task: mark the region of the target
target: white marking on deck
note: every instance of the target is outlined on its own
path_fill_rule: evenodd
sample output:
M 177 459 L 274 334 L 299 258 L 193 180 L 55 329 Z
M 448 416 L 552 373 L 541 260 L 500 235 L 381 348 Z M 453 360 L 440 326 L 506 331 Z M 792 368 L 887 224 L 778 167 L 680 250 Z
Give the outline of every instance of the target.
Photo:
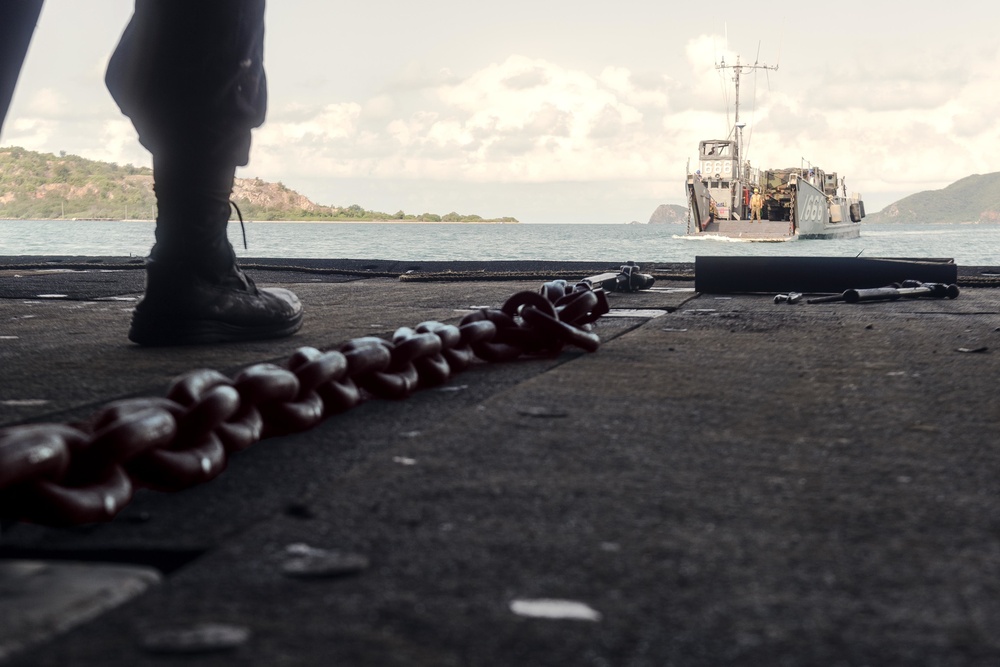
M 654 319 L 666 314 L 668 311 L 657 309 L 612 309 L 603 317 L 628 317 L 648 319 Z

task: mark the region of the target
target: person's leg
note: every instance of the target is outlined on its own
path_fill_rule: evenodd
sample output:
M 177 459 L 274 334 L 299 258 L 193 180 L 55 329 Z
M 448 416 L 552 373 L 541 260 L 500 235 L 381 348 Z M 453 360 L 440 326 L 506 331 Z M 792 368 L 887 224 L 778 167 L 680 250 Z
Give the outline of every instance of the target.
M 42 5 L 42 0 L 20 0 L 16 2 L 0 2 L 0 129 L 1 131 L 13 94 L 14 90 Z
M 135 342 L 148 345 L 201 343 L 286 336 L 301 326 L 302 308 L 294 294 L 284 289 L 259 290 L 236 265 L 234 252 L 225 233 L 231 212 L 229 201 L 236 167 L 248 163 L 251 130 L 263 123 L 266 109 L 266 81 L 262 65 L 264 0 L 136 0 L 134 13 L 109 64 L 106 81 L 113 98 L 135 126 L 141 143 L 152 153 L 157 210 L 155 241 L 148 260 L 146 293 L 135 311 L 129 337 Z

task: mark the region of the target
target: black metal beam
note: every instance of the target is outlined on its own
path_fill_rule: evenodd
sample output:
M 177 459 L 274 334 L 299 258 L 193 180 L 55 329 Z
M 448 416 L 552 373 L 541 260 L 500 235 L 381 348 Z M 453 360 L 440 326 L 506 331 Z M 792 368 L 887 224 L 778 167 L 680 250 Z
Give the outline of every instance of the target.
M 695 290 L 702 293 L 834 293 L 852 289 L 862 289 L 882 287 L 908 280 L 930 283 L 952 284 L 957 282 L 957 266 L 952 259 L 865 258 L 849 257 L 820 257 L 700 256 L 695 258 Z

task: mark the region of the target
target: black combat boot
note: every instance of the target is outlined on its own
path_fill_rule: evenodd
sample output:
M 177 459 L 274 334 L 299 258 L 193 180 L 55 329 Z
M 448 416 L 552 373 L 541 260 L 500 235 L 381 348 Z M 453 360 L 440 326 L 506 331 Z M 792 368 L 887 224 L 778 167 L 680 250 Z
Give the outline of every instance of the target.
M 128 337 L 132 342 L 149 346 L 184 345 L 253 340 L 289 336 L 300 328 L 303 315 L 301 303 L 293 292 L 279 288 L 260 289 L 237 265 L 226 232 L 230 211 L 229 197 L 235 168 L 216 170 L 209 176 L 204 168 L 179 168 L 155 163 L 154 176 L 158 207 L 155 244 L 147 261 L 146 292 L 135 308 Z

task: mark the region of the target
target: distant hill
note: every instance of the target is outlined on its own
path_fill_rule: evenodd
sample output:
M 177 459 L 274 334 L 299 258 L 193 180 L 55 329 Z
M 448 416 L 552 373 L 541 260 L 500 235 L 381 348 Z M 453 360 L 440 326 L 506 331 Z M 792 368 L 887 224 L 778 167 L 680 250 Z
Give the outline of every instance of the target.
M 39 153 L 16 147 L 0 148 L 0 219 L 155 219 L 155 200 L 152 171 L 148 168 L 94 161 L 72 155 Z M 490 222 L 518 223 L 513 217 L 485 219 L 477 215 L 464 215 L 454 212 L 441 215 L 432 213 L 408 214 L 401 210 L 391 214 L 367 210 L 356 204 L 344 207 L 319 205 L 281 183 L 268 183 L 258 178 L 250 179 L 236 178 L 232 197 L 246 220 L 375 221 L 467 222 L 471 223 Z
M 662 204 L 653 212 L 647 224 L 673 224 L 686 222 L 687 218 L 687 208 L 683 206 L 671 204 Z
M 937 223 L 941 222 L 948 223 L 971 222 L 994 223 L 1000 222 L 1000 172 L 968 176 L 942 189 L 923 191 L 904 198 L 876 213 L 868 212 L 864 222 Z

